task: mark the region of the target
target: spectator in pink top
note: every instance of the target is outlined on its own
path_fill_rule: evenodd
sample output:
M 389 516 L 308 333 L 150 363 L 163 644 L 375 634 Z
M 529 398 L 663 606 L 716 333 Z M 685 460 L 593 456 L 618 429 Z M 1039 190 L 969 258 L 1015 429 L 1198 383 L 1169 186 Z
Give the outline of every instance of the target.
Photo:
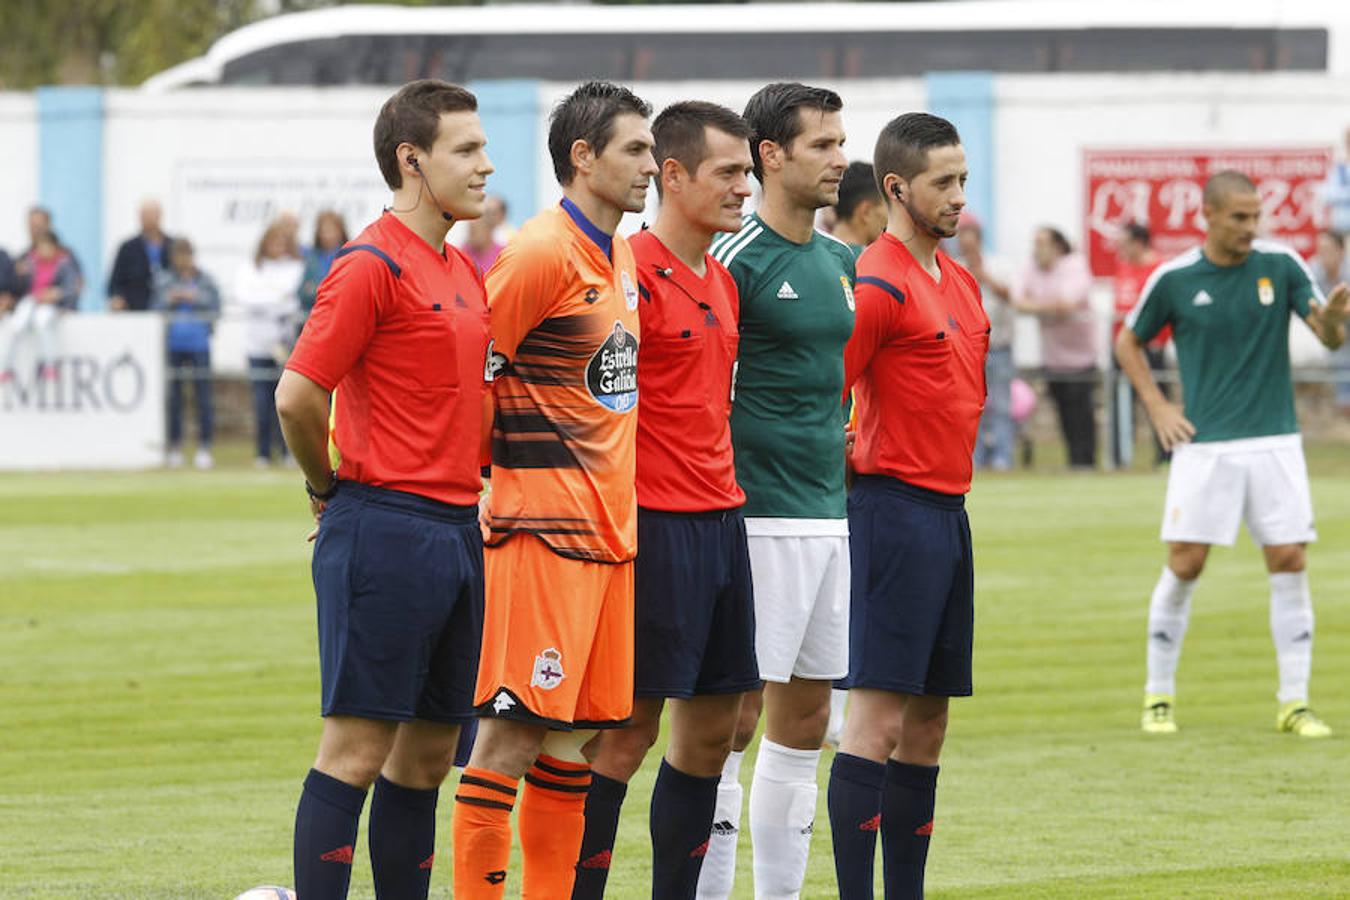
M 498 195 L 489 195 L 486 199 L 482 217 L 468 221 L 468 238 L 462 248 L 485 275 L 505 245 L 497 239 L 497 230 L 505 222 L 507 209 L 505 201 Z
M 1036 316 L 1040 326 L 1042 362 L 1051 396 L 1056 405 L 1071 467 L 1089 469 L 1096 465 L 1096 440 L 1094 388 L 1097 376 L 1095 328 L 1089 297 L 1091 274 L 1083 256 L 1074 252 L 1066 237 L 1054 227 L 1042 226 L 1035 234 L 1032 257 L 1014 292 L 1014 307 L 1018 312 Z

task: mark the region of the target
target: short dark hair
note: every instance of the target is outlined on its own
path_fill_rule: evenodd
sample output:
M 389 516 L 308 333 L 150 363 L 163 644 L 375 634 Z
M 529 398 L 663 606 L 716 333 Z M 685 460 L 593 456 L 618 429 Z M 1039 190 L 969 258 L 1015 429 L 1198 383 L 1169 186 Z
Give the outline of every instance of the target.
M 1151 243 L 1151 233 L 1147 225 L 1137 222 L 1132 221 L 1123 228 L 1123 237 L 1133 240 L 1145 247 L 1149 247 Z
M 1046 225 L 1042 225 L 1038 230 L 1044 232 L 1053 245 L 1057 248 L 1061 255 L 1066 256 L 1072 252 L 1072 246 L 1064 233 L 1054 226 Z
M 435 79 L 423 79 L 407 83 L 384 102 L 377 117 L 374 128 L 374 149 L 377 162 L 386 183 L 394 191 L 403 185 L 396 150 L 399 144 L 407 142 L 429 153 L 436 139 L 442 114 L 462 111 L 477 112 L 477 98 L 463 87 Z
M 876 142 L 873 159 L 878 190 L 885 193 L 884 180 L 887 174 L 896 174 L 907 182 L 926 171 L 928 164 L 928 153 L 932 148 L 959 145 L 961 141 L 959 133 L 953 124 L 946 119 L 924 112 L 910 112 L 893 119 L 884 126 Z
M 1235 170 L 1223 170 L 1210 177 L 1205 184 L 1203 191 L 1203 204 L 1216 208 L 1220 208 L 1231 193 L 1256 193 L 1257 189 L 1253 181 L 1246 175 Z
M 814 109 L 823 113 L 841 111 L 843 103 L 839 95 L 830 89 L 809 86 L 796 82 L 776 82 L 761 88 L 748 101 L 743 114 L 753 131 L 750 141 L 753 169 L 756 178 L 763 183 L 763 168 L 758 145 L 765 140 L 771 141 L 788 150 L 793 140 L 805 130 L 798 112 L 802 109 Z
M 679 102 L 664 108 L 652 123 L 652 131 L 655 141 L 654 156 L 659 167 L 668 159 L 675 159 L 692 175 L 706 158 L 708 154 L 706 131 L 708 127 L 746 141 L 751 137 L 751 126 L 737 113 L 719 104 L 696 100 Z M 661 189 L 661 179 L 657 178 L 658 193 Z
M 875 180 L 873 166 L 866 161 L 854 161 L 848 165 L 842 177 L 839 189 L 839 199 L 835 206 L 836 214 L 840 221 L 849 219 L 864 201 L 880 201 L 881 197 Z
M 647 119 L 651 114 L 651 106 L 628 89 L 607 81 L 594 80 L 583 84 L 555 106 L 550 115 L 548 145 L 556 178 L 561 185 L 567 186 L 576 175 L 571 160 L 571 148 L 578 139 L 584 141 L 596 155 L 602 154 L 613 135 L 614 120 L 621 114 L 634 114 Z

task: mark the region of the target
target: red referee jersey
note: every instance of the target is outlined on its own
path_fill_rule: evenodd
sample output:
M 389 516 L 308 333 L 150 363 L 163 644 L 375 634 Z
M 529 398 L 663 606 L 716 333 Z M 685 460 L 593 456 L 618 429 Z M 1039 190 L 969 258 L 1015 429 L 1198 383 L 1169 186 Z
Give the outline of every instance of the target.
M 705 255 L 706 274 L 698 276 L 646 230 L 630 240 L 638 271 L 642 339 L 638 359 L 637 501 L 640 506 L 656 510 L 686 512 L 722 510 L 742 506 L 746 499 L 735 478 L 729 419 L 733 372 L 739 340 L 739 307 L 737 289 L 730 273 L 710 256 Z
M 972 274 L 939 250 L 936 256 L 942 277 L 936 283 L 899 240 L 888 232 L 861 253 L 857 266 L 855 328 L 845 351 L 845 396 L 852 385 L 858 423 L 852 462 L 856 472 L 889 476 L 922 488 L 950 495 L 967 494 L 971 484 L 973 450 L 986 394 L 985 369 L 990 323 L 982 307 L 979 287 Z
M 489 321 L 483 281 L 474 264 L 461 251 L 446 245 L 444 257 L 388 212 L 343 248 L 319 289 L 316 303 L 286 366 L 330 391 L 335 390 L 335 441 L 341 456 L 339 478 L 417 494 L 455 505 L 476 504 L 481 488 L 480 469 Z

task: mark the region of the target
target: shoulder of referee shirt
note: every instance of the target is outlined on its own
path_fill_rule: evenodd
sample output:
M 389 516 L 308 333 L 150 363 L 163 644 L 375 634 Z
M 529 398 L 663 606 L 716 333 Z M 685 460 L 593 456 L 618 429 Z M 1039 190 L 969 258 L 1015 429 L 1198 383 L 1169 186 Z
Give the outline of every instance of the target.
M 860 300 L 873 292 L 880 298 L 887 298 L 892 302 L 902 305 L 906 303 L 907 296 L 904 290 L 890 279 L 879 275 L 870 274 L 858 276 L 855 286 L 855 294 Z

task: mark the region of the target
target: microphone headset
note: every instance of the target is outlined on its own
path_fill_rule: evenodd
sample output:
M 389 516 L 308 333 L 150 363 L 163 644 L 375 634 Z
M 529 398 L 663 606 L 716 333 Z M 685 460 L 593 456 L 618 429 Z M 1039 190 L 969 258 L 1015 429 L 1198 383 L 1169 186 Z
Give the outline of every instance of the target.
M 408 161 L 412 168 L 417 172 L 420 179 L 428 194 L 437 208 L 439 209 L 444 220 L 449 223 L 453 223 L 454 220 L 450 213 L 446 212 L 443 206 L 439 202 L 431 188 L 427 180 L 421 171 L 419 160 L 414 156 L 409 156 Z

